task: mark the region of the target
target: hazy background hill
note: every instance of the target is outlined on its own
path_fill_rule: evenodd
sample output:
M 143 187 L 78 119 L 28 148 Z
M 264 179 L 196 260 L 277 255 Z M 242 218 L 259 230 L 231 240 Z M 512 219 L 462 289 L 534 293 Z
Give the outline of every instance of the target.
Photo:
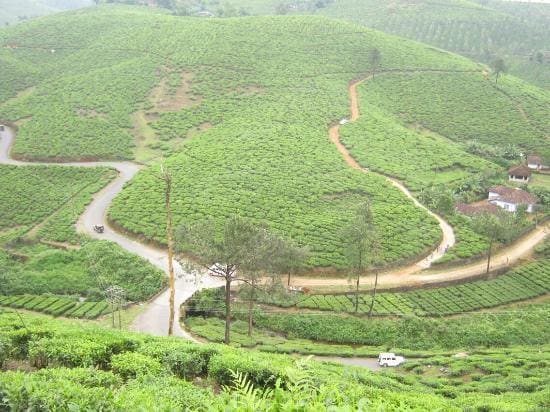
M 550 88 L 550 30 L 550 4 L 487 0 L 468 1 L 464 0 L 394 0 L 390 1 L 368 0 L 235 0 L 229 1 L 207 0 L 162 0 L 155 3 L 174 8 L 180 14 L 196 15 L 206 11 L 218 17 L 228 17 L 252 14 L 320 14 L 343 19 L 439 47 L 488 64 L 498 56 L 504 58 L 511 73 L 545 88 Z M 126 3 L 140 0 L 119 0 Z
M 94 4 L 93 0 L 0 0 L 0 26 L 3 27 L 8 25 L 12 25 L 24 20 L 35 17 L 45 15 L 56 13 L 61 11 L 90 6 Z

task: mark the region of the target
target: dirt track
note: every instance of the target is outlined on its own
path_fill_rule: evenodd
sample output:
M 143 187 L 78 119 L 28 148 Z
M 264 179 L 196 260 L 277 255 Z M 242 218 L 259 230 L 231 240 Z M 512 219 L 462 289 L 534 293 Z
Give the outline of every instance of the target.
M 430 267 L 433 262 L 437 260 L 445 254 L 447 249 L 451 247 L 455 244 L 455 237 L 453 229 L 443 218 L 429 210 L 416 199 L 404 185 L 395 179 L 382 175 L 385 179 L 398 189 L 418 207 L 422 209 L 437 220 L 442 232 L 442 240 L 436 249 L 428 256 L 420 261 L 406 267 L 403 267 L 397 270 L 399 274 L 411 274 Z M 362 167 L 351 155 L 347 149 L 340 141 L 340 125 L 334 125 L 329 130 L 330 140 L 334 143 L 348 165 L 352 168 L 367 173 L 374 173 Z M 369 78 L 351 82 L 348 89 L 350 97 L 350 110 L 351 116 L 349 120 L 351 122 L 357 121 L 360 115 L 357 87 Z
M 130 181 L 139 170 L 139 166 L 130 162 L 73 162 L 71 163 L 50 163 L 71 167 L 90 167 L 105 166 L 115 168 L 119 174 L 117 178 L 96 195 L 77 222 L 77 230 L 94 238 L 113 241 L 129 252 L 137 254 L 166 272 L 168 263 L 166 251 L 143 244 L 116 231 L 109 226 L 106 215 L 110 203 L 121 190 L 126 182 Z M 405 286 L 427 284 L 473 277 L 484 273 L 485 265 L 484 261 L 468 266 L 445 270 L 434 274 L 418 272 L 427 267 L 444 253 L 444 246 L 454 244 L 454 235 L 451 227 L 439 217 L 428 211 L 438 219 L 443 232 L 443 240 L 437 251 L 427 258 L 412 265 L 381 274 L 379 281 L 380 286 Z M 167 290 L 149 303 L 147 309 L 134 321 L 133 330 L 166 336 L 168 324 L 168 298 Z M 543 240 L 550 230 L 550 224 L 540 227 L 494 257 L 492 270 L 514 263 L 530 254 L 534 246 Z M 175 262 L 178 277 L 176 283 L 176 307 L 181 304 L 198 289 L 219 286 L 219 280 L 207 276 L 199 285 Z M 4 132 L 0 132 L 0 164 L 8 164 L 21 166 L 32 165 L 45 165 L 49 163 L 16 161 L 10 158 L 9 152 L 15 138 L 14 132 L 8 128 Z M 295 277 L 292 281 L 293 285 L 308 286 L 328 286 L 347 285 L 347 280 L 340 278 L 324 278 L 316 279 Z M 330 137 L 351 167 L 366 172 L 351 156 L 339 139 L 339 126 L 334 126 L 329 131 Z M 359 118 L 359 108 L 357 96 L 357 87 L 362 81 L 350 84 L 351 122 Z M 415 200 L 406 188 L 398 181 L 385 177 L 390 181 L 419 207 L 427 209 Z M 176 322 L 174 330 L 176 335 L 192 339 Z M 104 224 L 105 234 L 97 234 L 92 229 L 93 224 Z M 365 284 L 372 281 L 372 277 L 366 277 L 361 281 Z

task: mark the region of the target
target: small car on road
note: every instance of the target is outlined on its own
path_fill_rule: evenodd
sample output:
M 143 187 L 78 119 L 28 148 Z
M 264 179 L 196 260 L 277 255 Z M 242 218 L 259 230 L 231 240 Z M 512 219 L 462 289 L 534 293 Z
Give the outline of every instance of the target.
M 395 353 L 380 353 L 378 359 L 378 364 L 383 367 L 395 367 L 400 365 L 405 362 L 405 361 L 404 357 L 400 356 L 396 356 Z
M 102 225 L 95 225 L 94 224 L 93 229 L 96 233 L 104 233 L 104 226 Z

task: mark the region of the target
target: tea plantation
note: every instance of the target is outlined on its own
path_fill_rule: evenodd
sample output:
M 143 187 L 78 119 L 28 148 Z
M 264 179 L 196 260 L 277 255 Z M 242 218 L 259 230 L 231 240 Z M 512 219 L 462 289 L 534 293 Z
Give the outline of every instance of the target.
M 44 239 L 59 241 L 78 241 L 73 227 L 80 214 L 84 211 L 85 207 L 91 200 L 92 194 L 98 191 L 114 178 L 116 171 L 105 168 L 73 168 L 50 166 L 34 166 L 24 167 L 0 165 L 0 173 L 2 177 L 0 181 L 0 242 L 2 238 L 8 239 L 16 235 L 25 235 L 34 228 L 32 235 L 36 232 Z
M 53 321 L 43 317 L 23 315 L 22 319 L 11 312 L 0 313 L 0 367 L 1 406 L 8 410 L 26 410 L 39 408 L 47 410 L 192 410 L 196 411 L 249 410 L 259 411 L 288 410 L 310 411 L 341 410 L 394 410 L 406 408 L 421 410 L 461 410 L 473 406 L 487 410 L 520 411 L 543 409 L 546 404 L 547 360 L 537 355 L 539 347 L 522 347 L 493 351 L 489 358 L 496 363 L 482 361 L 487 357 L 473 356 L 465 361 L 442 357 L 415 361 L 413 374 L 408 376 L 407 369 L 392 373 L 374 374 L 366 370 L 266 354 L 257 353 L 213 345 L 200 346 L 179 340 L 110 331 L 78 323 Z M 443 366 L 453 373 L 449 377 L 422 377 L 429 362 Z M 483 373 L 469 384 L 468 374 L 478 369 Z M 524 365 L 531 365 L 528 380 L 521 372 Z M 498 362 L 504 358 L 516 360 L 500 367 Z M 507 378 L 500 384 L 494 384 L 494 379 L 506 374 Z
M 505 92 L 523 105 L 534 126 L 526 128 L 524 118 L 513 118 L 511 99 L 484 82 L 480 66 L 463 58 L 357 26 L 320 17 L 262 17 L 215 20 L 171 16 L 162 11 L 120 6 L 102 6 L 29 22 L 0 32 L 0 66 L 12 81 L 0 97 L 0 117 L 20 124 L 13 154 L 26 159 L 158 159 L 163 157 L 174 178 L 174 226 L 210 217 L 221 222 L 234 213 L 268 223 L 271 228 L 311 250 L 310 266 L 340 268 L 345 264 L 337 233 L 347 224 L 356 205 L 367 197 L 372 201 L 376 226 L 384 231 L 381 248 L 384 263 L 405 263 L 431 250 L 441 237 L 437 223 L 379 176 L 350 170 L 327 137 L 327 125 L 349 114 L 347 82 L 370 72 L 369 53 L 376 46 L 383 56 L 380 69 L 431 69 L 443 72 L 411 76 L 421 93 L 424 75 L 439 79 L 438 87 L 458 83 L 447 92 L 456 94 L 457 104 L 464 101 L 464 91 L 482 89 L 483 104 L 498 103 L 494 116 L 483 115 L 468 131 L 468 137 L 483 134 L 488 117 L 514 144 L 538 144 L 546 95 L 512 79 Z M 345 138 L 357 158 L 379 172 L 402 177 L 413 190 L 434 183 L 457 183 L 485 169 L 500 169 L 465 152 L 459 144 L 444 155 L 445 138 L 460 140 L 454 133 L 463 126 L 464 118 L 453 122 L 453 131 L 434 127 L 444 138 L 432 138 L 403 129 L 398 123 L 401 108 L 383 103 L 377 90 L 371 97 L 369 84 L 368 98 L 384 111 L 375 119 L 365 118 Z M 158 166 L 153 165 L 138 174 L 115 200 L 109 212 L 110 220 L 128 231 L 159 244 L 165 241 L 161 186 L 157 180 Z M 365 159 L 359 139 L 375 128 L 370 145 L 378 160 Z M 386 94 L 403 101 L 402 91 L 384 76 L 372 84 L 384 83 Z M 517 120 L 515 128 L 503 131 L 496 118 Z M 397 152 L 401 144 L 411 150 Z M 425 100 L 434 100 L 428 89 Z M 384 151 L 394 162 L 385 162 Z M 495 139 L 496 132 L 482 138 Z M 438 122 L 446 113 L 435 116 Z
M 488 308 L 513 302 L 532 298 L 550 293 L 550 261 L 543 259 L 534 263 L 526 265 L 511 271 L 493 280 L 473 282 L 457 286 L 398 293 L 382 293 L 376 296 L 373 313 L 377 315 L 402 315 L 406 314 L 427 315 L 448 315 Z M 299 299 L 296 303 L 296 307 L 341 312 L 355 312 L 355 295 L 348 295 L 314 295 Z M 370 293 L 359 296 L 359 313 L 368 313 L 372 299 Z
M 484 81 L 479 73 L 463 73 L 452 77 L 438 73 L 419 73 L 413 76 L 401 74 L 392 74 L 381 76 L 377 79 L 362 86 L 362 99 L 389 112 L 398 114 L 405 124 L 415 123 L 434 131 L 459 143 L 477 141 L 498 146 L 517 145 L 529 153 L 536 153 L 548 157 L 550 153 L 546 137 L 550 130 L 550 124 L 547 117 L 547 110 L 550 99 L 550 93 L 525 84 L 525 88 L 520 92 L 515 89 L 521 81 L 514 79 L 503 79 L 497 89 L 491 81 Z M 520 98 L 516 93 L 522 93 Z

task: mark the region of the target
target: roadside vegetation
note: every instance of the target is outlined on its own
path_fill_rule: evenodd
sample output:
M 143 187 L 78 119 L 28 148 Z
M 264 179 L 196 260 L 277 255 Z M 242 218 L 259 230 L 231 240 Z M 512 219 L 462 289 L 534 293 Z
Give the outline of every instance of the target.
M 329 410 L 335 407 L 357 409 L 369 407 L 389 409 L 408 407 L 422 410 L 445 409 L 458 410 L 475 405 L 480 408 L 508 411 L 525 411 L 543 407 L 545 403 L 545 369 L 542 357 L 536 362 L 536 348 L 514 348 L 504 351 L 494 351 L 490 358 L 496 362 L 506 357 L 518 360 L 506 364 L 506 370 L 490 362 L 477 366 L 478 356 L 463 360 L 444 357 L 415 362 L 415 372 L 409 375 L 406 370 L 377 374 L 361 369 L 321 363 L 212 345 L 200 346 L 179 340 L 116 332 L 67 321 L 54 321 L 44 317 L 24 315 L 22 319 L 12 313 L 1 313 L 0 318 L 0 365 L 7 369 L 0 374 L 0 390 L 2 394 L 2 406 L 12 409 L 28 409 L 40 404 L 42 408 L 121 409 L 126 410 L 143 408 L 157 410 L 189 408 L 193 410 L 219 410 L 236 409 L 262 411 L 266 410 Z M 422 377 L 428 363 L 449 369 L 449 376 Z M 469 373 L 478 368 L 484 373 L 468 384 Z M 531 365 L 528 381 L 521 372 L 524 365 Z M 491 383 L 506 371 L 507 378 L 499 383 Z M 20 396 L 23 387 L 26 395 Z

